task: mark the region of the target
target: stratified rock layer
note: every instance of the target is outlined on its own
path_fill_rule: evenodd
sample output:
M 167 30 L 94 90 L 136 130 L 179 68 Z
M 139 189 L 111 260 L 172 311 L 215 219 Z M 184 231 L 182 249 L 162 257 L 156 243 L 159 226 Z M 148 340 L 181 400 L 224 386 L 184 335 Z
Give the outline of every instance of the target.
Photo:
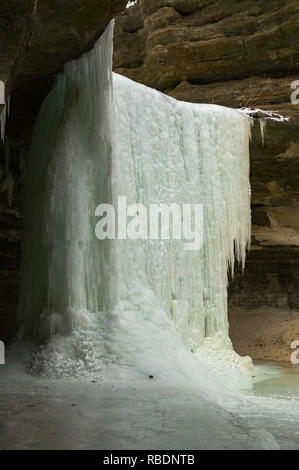
M 259 123 L 254 124 L 251 149 L 252 220 L 253 224 L 252 250 L 249 255 L 244 277 L 239 272 L 231 284 L 229 302 L 231 337 L 238 352 L 251 355 L 255 359 L 289 360 L 291 351 L 289 346 L 292 339 L 299 339 L 299 115 L 299 106 L 291 103 L 291 84 L 299 78 L 299 4 L 297 0 L 238 1 L 226 0 L 140 0 L 138 6 L 132 8 L 116 22 L 114 62 L 115 71 L 137 81 L 158 89 L 180 100 L 204 103 L 213 103 L 235 108 L 250 107 L 276 111 L 290 120 L 283 122 L 266 122 L 264 141 Z

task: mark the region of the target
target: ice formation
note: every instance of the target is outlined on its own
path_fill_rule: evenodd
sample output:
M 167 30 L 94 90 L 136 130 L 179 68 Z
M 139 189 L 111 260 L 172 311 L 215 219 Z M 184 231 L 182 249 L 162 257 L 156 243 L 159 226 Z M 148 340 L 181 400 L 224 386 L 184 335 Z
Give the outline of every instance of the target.
M 4 142 L 5 138 L 5 131 L 7 118 L 9 117 L 10 109 L 10 97 L 8 97 L 7 101 L 4 102 L 3 107 L 0 113 L 0 133 L 1 141 Z
M 127 9 L 137 4 L 137 0 L 131 0 L 133 1 L 128 1 L 127 5 L 126 6 Z
M 250 118 L 253 125 L 255 119 L 258 119 L 262 143 L 264 147 L 265 141 L 265 132 L 268 121 L 283 122 L 288 122 L 290 118 L 283 116 L 278 113 L 274 111 L 264 110 L 257 108 L 241 108 L 240 111 Z
M 250 120 L 239 111 L 218 106 L 183 103 L 112 73 L 112 23 L 93 50 L 78 60 L 68 63 L 42 106 L 36 123 L 28 162 L 24 214 L 24 239 L 20 317 L 23 335 L 35 337 L 41 344 L 28 367 L 35 373 L 51 376 L 90 374 L 141 377 L 149 373 L 161 377 L 170 377 L 178 373 L 208 378 L 207 366 L 219 375 L 248 376 L 249 358 L 242 359 L 233 351 L 228 335 L 227 304 L 227 269 L 233 269 L 235 257 L 244 267 L 246 251 L 250 238 L 249 140 Z M 203 204 L 203 248 L 197 251 L 183 251 L 183 240 L 98 240 L 95 235 L 96 218 L 95 209 L 101 203 L 116 203 L 118 196 L 127 196 L 128 203 Z

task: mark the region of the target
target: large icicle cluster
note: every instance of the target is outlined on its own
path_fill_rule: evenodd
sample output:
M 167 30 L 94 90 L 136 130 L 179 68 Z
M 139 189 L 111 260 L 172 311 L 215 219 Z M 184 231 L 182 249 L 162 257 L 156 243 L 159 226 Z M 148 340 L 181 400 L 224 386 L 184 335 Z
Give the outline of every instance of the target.
M 244 266 L 246 249 L 250 240 L 249 121 L 241 112 L 218 106 L 183 103 L 117 75 L 112 75 L 112 24 L 90 53 L 68 64 L 41 108 L 34 132 L 29 159 L 25 208 L 25 231 L 20 319 L 24 335 L 32 335 L 43 343 L 31 360 L 30 367 L 33 372 L 53 376 L 93 373 L 141 376 L 149 372 L 162 376 L 170 376 L 176 373 L 204 374 L 204 368 L 195 357 L 218 370 L 245 370 L 244 362 L 233 352 L 228 336 L 227 305 L 227 268 L 233 269 L 235 256 Z M 118 196 L 127 196 L 127 204 L 142 203 L 146 208 L 152 203 L 203 204 L 203 248 L 197 251 L 183 251 L 183 240 L 98 240 L 95 235 L 95 208 L 102 203 L 117 203 Z
M 118 243 L 121 298 L 130 296 L 130 291 L 140 285 L 141 291 L 145 286 L 153 292 L 164 313 L 170 317 L 185 345 L 199 357 L 205 356 L 205 362 L 220 373 L 225 370 L 225 360 L 233 369 L 237 362 L 242 367 L 240 359 L 233 351 L 228 336 L 227 305 L 227 272 L 229 267 L 233 272 L 235 256 L 244 266 L 251 230 L 249 170 L 249 151 L 250 121 L 238 111 L 214 105 L 202 105 L 181 102 L 118 75 L 113 74 L 115 139 L 114 143 L 115 195 L 126 195 L 129 204 L 137 202 L 147 207 L 152 203 L 203 204 L 203 248 L 198 251 L 184 251 L 184 241 L 127 241 Z

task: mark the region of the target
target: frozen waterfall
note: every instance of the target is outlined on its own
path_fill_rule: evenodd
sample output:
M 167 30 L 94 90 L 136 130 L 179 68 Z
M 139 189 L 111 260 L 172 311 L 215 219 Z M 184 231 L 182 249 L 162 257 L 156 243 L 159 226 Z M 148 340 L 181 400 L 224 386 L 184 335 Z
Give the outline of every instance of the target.
M 180 375 L 208 377 L 207 368 L 213 369 L 218 376 L 249 377 L 250 358 L 241 358 L 233 351 L 228 335 L 227 304 L 227 269 L 233 269 L 235 257 L 244 265 L 246 251 L 250 241 L 249 119 L 238 111 L 218 106 L 183 103 L 112 73 L 112 43 L 113 27 L 112 23 L 93 50 L 76 61 L 68 63 L 41 108 L 35 127 L 29 156 L 24 211 L 24 231 L 22 285 L 19 321 L 23 336 L 35 338 L 39 345 L 29 364 L 32 373 L 50 376 L 75 376 L 92 373 L 104 378 L 112 374 L 141 377 L 149 373 L 162 377 Z M 201 204 L 203 209 L 203 247 L 196 251 L 185 251 L 183 240 L 153 240 L 145 237 L 135 240 L 97 240 L 94 230 L 99 219 L 95 214 L 98 204 L 110 203 L 116 208 L 119 196 L 126 196 L 128 204 L 143 204 L 146 208 L 151 204 Z

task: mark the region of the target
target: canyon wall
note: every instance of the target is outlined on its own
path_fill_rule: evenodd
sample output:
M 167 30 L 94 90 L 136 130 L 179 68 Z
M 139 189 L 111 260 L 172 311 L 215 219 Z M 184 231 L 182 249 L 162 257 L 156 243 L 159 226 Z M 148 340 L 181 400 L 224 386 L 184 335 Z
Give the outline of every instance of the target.
M 144 84 L 157 89 L 180 100 L 204 103 L 212 103 L 236 108 L 247 107 L 276 111 L 290 120 L 283 122 L 267 121 L 263 140 L 259 121 L 254 125 L 251 149 L 252 221 L 253 227 L 252 246 L 244 276 L 238 271 L 229 288 L 229 307 L 230 333 L 236 350 L 243 355 L 248 354 L 255 359 L 279 360 L 288 361 L 291 353 L 289 346 L 292 339 L 299 339 L 299 106 L 291 103 L 291 84 L 299 78 L 299 4 L 297 0 L 234 1 L 230 0 L 139 0 L 138 5 L 130 9 L 116 21 L 114 63 L 115 71 Z

